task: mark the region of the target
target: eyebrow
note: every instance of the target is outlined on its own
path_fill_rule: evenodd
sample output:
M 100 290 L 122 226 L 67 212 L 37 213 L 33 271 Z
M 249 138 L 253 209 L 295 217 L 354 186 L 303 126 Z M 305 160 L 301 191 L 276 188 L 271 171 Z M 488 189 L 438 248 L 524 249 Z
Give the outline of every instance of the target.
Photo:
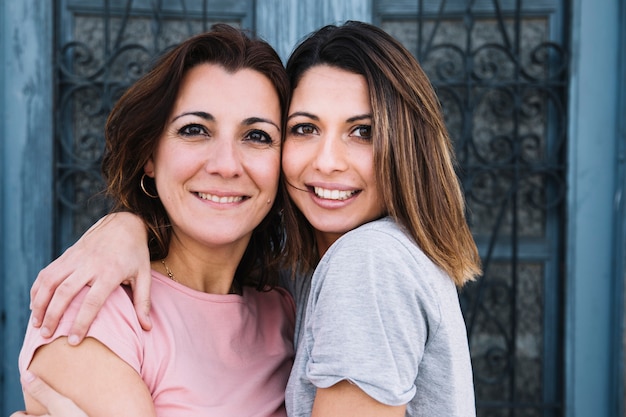
M 361 114 L 363 115 L 358 115 L 351 117 L 347 119 L 347 122 L 353 122 L 365 119 L 372 119 L 372 114 Z
M 176 116 L 172 119 L 172 123 L 173 122 L 182 117 L 191 115 L 199 117 L 208 121 L 214 121 L 215 119 L 213 115 L 212 114 L 200 111 L 196 111 L 194 112 L 186 112 Z
M 257 123 L 267 123 L 273 125 L 280 132 L 281 130 L 279 126 L 275 123 L 272 120 L 258 117 L 251 117 L 244 120 L 243 124 L 247 126 L 250 125 Z
M 312 119 L 316 121 L 319 121 L 319 117 L 313 114 L 306 112 L 295 112 L 290 115 L 289 115 L 287 119 L 288 121 L 295 117 L 301 116 L 306 117 Z M 346 122 L 350 123 L 361 120 L 366 119 L 372 119 L 372 114 L 366 114 L 356 115 L 347 119 Z
M 305 117 L 310 118 L 316 121 L 320 119 L 316 116 L 310 113 L 304 112 L 294 112 L 288 116 L 287 120 L 289 120 L 295 117 L 301 116 Z
M 172 121 L 173 122 L 182 117 L 187 116 L 196 116 L 208 121 L 215 121 L 215 117 L 211 114 L 206 112 L 198 111 L 192 112 L 186 112 L 178 115 L 173 118 Z M 256 123 L 267 123 L 272 125 L 276 127 L 280 133 L 281 130 L 280 127 L 275 123 L 269 119 L 258 117 L 245 118 L 242 124 L 247 126 L 252 125 Z

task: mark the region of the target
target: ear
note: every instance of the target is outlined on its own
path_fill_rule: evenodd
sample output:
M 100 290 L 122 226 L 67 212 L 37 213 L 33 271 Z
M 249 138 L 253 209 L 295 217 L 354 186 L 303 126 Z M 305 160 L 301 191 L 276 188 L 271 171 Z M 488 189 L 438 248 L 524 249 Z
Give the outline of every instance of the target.
M 152 158 L 152 156 L 144 166 L 144 173 L 149 177 L 153 178 L 155 177 L 154 170 L 154 162 Z

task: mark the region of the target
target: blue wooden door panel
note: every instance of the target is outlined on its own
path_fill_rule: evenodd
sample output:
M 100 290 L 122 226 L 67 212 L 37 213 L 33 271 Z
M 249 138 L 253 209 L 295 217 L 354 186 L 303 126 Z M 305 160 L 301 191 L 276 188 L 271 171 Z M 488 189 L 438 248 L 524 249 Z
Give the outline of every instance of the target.
M 17 358 L 29 313 L 28 306 L 30 284 L 39 271 L 52 257 L 52 219 L 53 213 L 52 176 L 53 117 L 52 90 L 53 12 L 51 2 L 41 2 L 37 0 L 5 0 L 0 3 L 0 54 L 2 58 L 0 76 L 0 142 L 1 189 L 0 206 L 1 235 L 0 252 L 0 294 L 1 326 L 0 351 L 2 355 L 0 411 L 4 416 L 21 407 L 22 397 L 17 370 Z

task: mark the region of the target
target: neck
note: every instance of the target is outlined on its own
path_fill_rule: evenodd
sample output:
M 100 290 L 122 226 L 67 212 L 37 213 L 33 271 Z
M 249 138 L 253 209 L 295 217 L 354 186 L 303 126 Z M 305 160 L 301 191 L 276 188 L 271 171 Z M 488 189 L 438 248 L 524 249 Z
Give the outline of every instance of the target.
M 234 276 L 245 249 L 233 247 L 228 250 L 213 251 L 203 247 L 196 251 L 190 250 L 187 245 L 184 249 L 173 241 L 170 246 L 168 256 L 163 260 L 152 261 L 152 268 L 168 276 L 175 281 L 194 290 L 214 294 L 227 294 L 241 291 L 234 284 Z
M 321 259 L 330 246 L 340 237 L 342 236 L 342 234 L 330 233 L 322 232 L 318 230 L 314 230 L 319 257 Z

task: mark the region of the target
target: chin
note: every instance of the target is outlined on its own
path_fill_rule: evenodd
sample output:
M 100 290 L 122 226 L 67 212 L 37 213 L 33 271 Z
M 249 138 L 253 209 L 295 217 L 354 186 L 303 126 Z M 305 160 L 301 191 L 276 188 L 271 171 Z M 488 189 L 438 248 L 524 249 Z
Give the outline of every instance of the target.
M 346 233 L 351 230 L 359 226 L 361 224 L 354 224 L 345 221 L 331 222 L 325 221 L 327 222 L 322 222 L 312 223 L 312 226 L 318 231 L 322 233 L 333 234 L 337 235 L 337 234 L 341 235 Z

